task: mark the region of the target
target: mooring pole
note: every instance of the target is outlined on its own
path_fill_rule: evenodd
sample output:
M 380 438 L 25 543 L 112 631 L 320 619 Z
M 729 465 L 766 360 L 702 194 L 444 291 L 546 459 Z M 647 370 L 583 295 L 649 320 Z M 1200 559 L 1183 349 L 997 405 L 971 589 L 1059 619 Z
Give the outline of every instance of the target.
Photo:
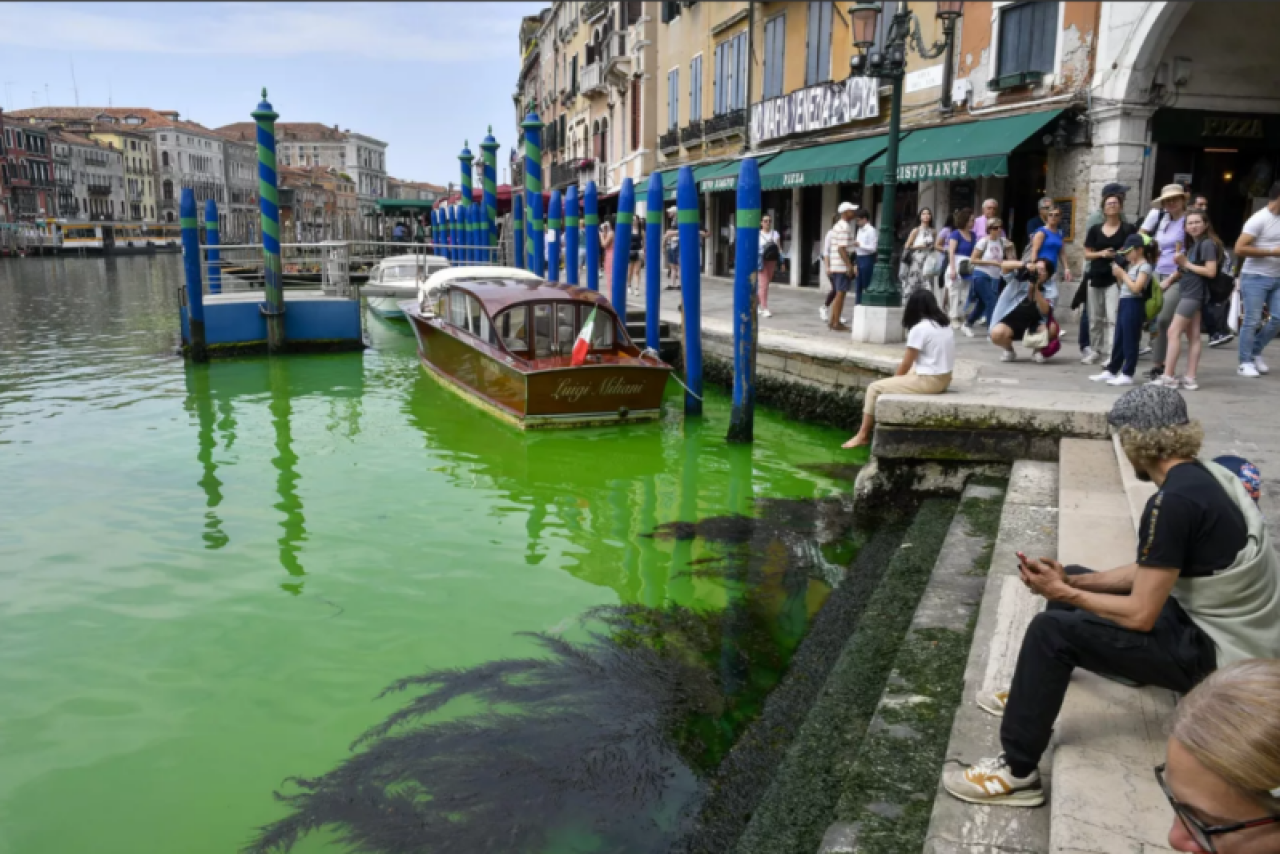
M 462 253 L 460 240 L 459 215 L 459 206 L 453 203 L 449 207 L 449 227 L 452 262 L 456 265 L 463 263 L 464 259 Z
M 182 188 L 180 200 L 180 219 L 184 266 L 188 322 L 188 355 L 193 361 L 203 362 L 208 360 L 206 343 L 199 239 L 194 192 L 193 188 Z
M 584 198 L 585 250 L 587 288 L 593 291 L 599 291 L 600 243 L 598 209 L 598 192 L 594 181 L 587 181 Z
M 218 209 L 215 200 L 207 199 L 205 207 L 205 218 L 207 257 L 209 268 L 209 290 L 211 294 L 221 294 L 220 250 L 216 248 L 220 243 L 220 229 Z
M 464 258 L 468 265 L 474 265 L 475 244 L 474 223 L 474 205 L 467 205 L 460 209 L 461 226 Z
M 524 227 L 523 200 L 518 193 L 513 190 L 512 197 L 513 214 L 512 219 L 512 234 L 514 259 L 514 266 L 521 269 L 527 269 L 526 265 L 524 247 Z
M 756 345 L 758 329 L 756 290 L 761 198 L 758 164 L 754 157 L 742 160 L 738 181 L 735 246 L 734 309 L 734 362 L 733 399 L 727 442 L 748 443 L 753 441 L 754 399 L 756 364 Z
M 471 208 L 473 245 L 473 260 L 477 265 L 486 263 L 487 251 L 487 225 L 485 221 L 485 215 L 481 204 L 473 204 Z
M 490 247 L 484 251 L 488 264 L 497 264 L 496 249 L 498 242 L 496 181 L 497 177 L 496 166 L 496 155 L 500 146 L 494 137 L 490 126 L 487 134 L 480 145 L 482 161 L 483 203 L 486 240 L 481 241 L 482 246 Z
M 614 246 L 611 297 L 616 312 L 625 326 L 627 319 L 627 276 L 629 268 L 629 256 L 635 205 L 634 188 L 632 179 L 628 177 L 623 179 L 619 195 L 619 200 L 614 233 Z
M 664 189 L 661 176 L 655 173 L 650 178 L 647 192 L 645 220 L 645 301 L 646 323 L 646 346 L 658 352 L 660 348 L 660 296 L 662 265 L 661 260 L 661 250 L 663 219 Z
M 567 284 L 575 286 L 579 284 L 578 249 L 579 207 L 579 198 L 576 185 L 571 184 L 566 190 L 564 200 L 564 236 L 562 242 L 564 248 L 565 280 Z
M 701 415 L 703 389 L 700 317 L 700 246 L 701 242 L 697 187 L 694 180 L 692 167 L 686 166 L 680 168 L 677 187 L 677 213 L 683 318 L 684 360 L 686 378 L 685 415 Z
M 464 147 L 458 156 L 460 162 L 461 176 L 461 200 L 464 225 L 469 231 L 471 222 L 470 209 L 473 203 L 473 155 L 469 148 L 468 142 L 464 141 Z M 464 245 L 468 246 L 468 260 L 473 260 L 470 249 L 474 244 L 473 240 L 467 239 Z M 470 239 L 470 233 L 466 236 Z
M 281 278 L 280 236 L 275 139 L 275 121 L 279 117 L 267 99 L 267 91 L 264 86 L 261 102 L 251 116 L 256 124 L 259 182 L 259 203 L 264 255 L 264 302 L 259 309 L 266 319 L 268 353 L 282 352 L 285 346 L 284 302 Z
M 431 254 L 440 255 L 442 256 L 446 254 L 441 247 L 441 242 L 442 230 L 440 224 L 440 213 L 438 208 L 433 208 L 430 213 L 431 225 Z
M 546 280 L 553 282 L 559 282 L 560 247 L 563 236 L 562 205 L 560 190 L 553 190 L 550 195 L 547 227 L 549 232 L 547 239 L 548 265 Z
M 541 152 L 541 131 L 543 124 L 536 113 L 531 111 L 521 125 L 525 133 L 525 178 L 527 226 L 526 254 L 529 258 L 531 271 L 540 276 L 544 275 L 545 252 L 543 242 Z

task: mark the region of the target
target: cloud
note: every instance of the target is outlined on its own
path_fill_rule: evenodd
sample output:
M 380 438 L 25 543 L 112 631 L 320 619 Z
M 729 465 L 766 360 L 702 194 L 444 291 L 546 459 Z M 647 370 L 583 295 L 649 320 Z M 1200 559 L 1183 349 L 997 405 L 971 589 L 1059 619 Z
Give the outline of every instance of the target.
M 342 58 L 404 60 L 432 64 L 487 61 L 517 53 L 517 30 L 522 8 L 492 4 L 295 4 L 281 5 L 230 3 L 210 4 L 158 4 L 64 5 L 16 3 L 4 5 L 4 26 L 0 28 L 0 43 L 29 48 L 32 32 L 55 33 L 59 50 L 210 56 L 286 57 L 319 54 Z

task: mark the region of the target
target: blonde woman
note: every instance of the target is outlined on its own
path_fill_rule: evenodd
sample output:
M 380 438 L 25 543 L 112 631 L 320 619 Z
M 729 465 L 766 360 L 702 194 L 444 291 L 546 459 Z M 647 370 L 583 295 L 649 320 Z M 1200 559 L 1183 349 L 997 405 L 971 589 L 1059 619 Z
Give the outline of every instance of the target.
M 1169 836 L 1170 847 L 1181 852 L 1216 852 L 1220 854 L 1269 854 L 1280 851 L 1280 660 L 1251 658 L 1221 669 L 1207 678 L 1177 705 L 1167 749 L 1167 763 L 1156 768 L 1156 776 L 1175 814 Z

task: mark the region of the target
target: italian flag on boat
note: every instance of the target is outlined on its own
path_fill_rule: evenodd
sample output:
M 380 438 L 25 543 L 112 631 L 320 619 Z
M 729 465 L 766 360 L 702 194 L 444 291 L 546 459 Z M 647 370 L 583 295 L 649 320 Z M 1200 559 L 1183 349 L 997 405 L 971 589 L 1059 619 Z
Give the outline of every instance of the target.
M 579 334 L 573 346 L 570 365 L 575 367 L 583 365 L 590 348 L 590 340 L 596 317 L 596 308 L 593 307 L 592 311 Z

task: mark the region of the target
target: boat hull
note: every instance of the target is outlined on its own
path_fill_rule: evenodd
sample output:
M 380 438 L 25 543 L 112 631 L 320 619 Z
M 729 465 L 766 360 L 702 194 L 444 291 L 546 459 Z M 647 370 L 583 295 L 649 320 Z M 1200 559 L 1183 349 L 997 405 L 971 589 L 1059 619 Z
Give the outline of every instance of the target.
M 417 339 L 420 358 L 426 371 L 455 393 L 522 429 L 558 429 L 646 422 L 660 418 L 662 399 L 670 367 L 661 363 L 649 364 L 636 360 L 625 363 L 531 369 L 503 351 L 409 308 L 405 312 Z
M 370 309 L 382 317 L 392 319 L 404 319 L 405 315 L 399 304 L 404 298 L 377 296 L 366 296 L 366 303 Z

